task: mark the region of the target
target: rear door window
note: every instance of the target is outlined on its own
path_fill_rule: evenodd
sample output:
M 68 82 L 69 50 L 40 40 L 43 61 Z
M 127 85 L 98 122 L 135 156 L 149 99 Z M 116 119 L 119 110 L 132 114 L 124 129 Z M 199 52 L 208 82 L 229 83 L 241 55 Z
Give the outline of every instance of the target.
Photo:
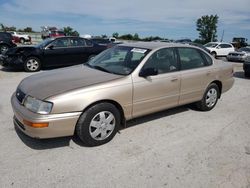
M 206 66 L 206 62 L 204 58 L 203 58 L 201 54 L 198 50 L 199 49 L 191 48 L 178 48 L 179 55 L 181 67 L 181 70 L 184 70 L 198 68 Z

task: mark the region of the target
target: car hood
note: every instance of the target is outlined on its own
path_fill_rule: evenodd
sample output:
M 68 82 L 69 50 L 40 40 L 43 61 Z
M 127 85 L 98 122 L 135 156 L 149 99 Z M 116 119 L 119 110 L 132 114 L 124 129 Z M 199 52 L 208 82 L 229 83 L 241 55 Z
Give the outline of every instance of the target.
M 7 51 L 6 51 L 5 55 L 13 55 L 14 54 L 26 52 L 35 50 L 38 49 L 34 46 L 19 46 L 17 47 L 11 48 Z
M 42 100 L 47 98 L 53 96 L 72 90 L 92 85 L 109 81 L 123 77 L 124 76 L 112 74 L 93 69 L 83 65 L 76 66 L 65 68 L 50 71 L 36 74 L 28 77 L 22 80 L 18 87 L 22 91 L 26 94 L 31 96 Z
M 243 51 L 232 51 L 228 53 L 231 54 L 244 55 L 248 53 L 244 51 Z

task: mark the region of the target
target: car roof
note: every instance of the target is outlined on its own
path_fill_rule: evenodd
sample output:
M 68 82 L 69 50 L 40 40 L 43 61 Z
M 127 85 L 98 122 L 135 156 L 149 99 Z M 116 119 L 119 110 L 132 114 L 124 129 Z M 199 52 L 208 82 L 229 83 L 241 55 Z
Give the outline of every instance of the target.
M 151 50 L 160 48 L 165 47 L 190 47 L 190 45 L 178 43 L 173 43 L 157 42 L 131 42 L 133 43 L 128 43 L 118 44 L 118 46 L 122 46 L 131 47 L 140 48 L 151 49 Z
M 211 44 L 230 44 L 232 43 L 222 42 L 208 42 Z

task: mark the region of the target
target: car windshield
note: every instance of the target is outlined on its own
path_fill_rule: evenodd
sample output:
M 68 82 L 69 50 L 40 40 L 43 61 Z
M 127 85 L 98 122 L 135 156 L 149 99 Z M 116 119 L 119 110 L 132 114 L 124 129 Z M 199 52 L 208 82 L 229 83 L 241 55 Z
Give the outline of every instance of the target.
M 123 75 L 127 75 L 131 73 L 139 64 L 142 60 L 147 54 L 150 50 L 149 49 L 121 46 L 118 46 L 114 47 L 104 51 L 100 54 L 95 57 L 85 64 L 88 66 L 95 69 L 106 72 L 114 74 Z
M 52 38 L 48 38 L 44 40 L 40 43 L 36 45 L 36 47 L 41 48 L 43 48 L 53 40 Z
M 249 53 L 250 52 L 250 48 L 241 48 L 237 50 L 240 52 L 244 52 L 242 51 L 247 52 Z
M 216 43 L 208 43 L 203 46 L 213 48 L 215 47 L 219 44 Z

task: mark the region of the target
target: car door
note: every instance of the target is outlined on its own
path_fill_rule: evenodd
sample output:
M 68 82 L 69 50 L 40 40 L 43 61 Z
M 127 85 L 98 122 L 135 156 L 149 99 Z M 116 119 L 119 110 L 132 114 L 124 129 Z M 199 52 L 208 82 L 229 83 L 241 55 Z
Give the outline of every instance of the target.
M 68 52 L 69 50 L 69 55 L 71 56 L 71 60 L 67 63 L 74 65 L 72 64 L 80 64 L 86 62 L 86 61 L 88 58 L 87 46 L 85 40 L 85 39 L 77 37 L 71 37 L 73 38 L 69 38 L 69 47 Z
M 68 48 L 69 42 L 67 37 L 63 38 L 65 37 L 61 38 L 58 38 L 56 39 L 45 47 L 44 49 L 43 60 L 43 64 L 48 67 L 51 66 L 62 66 L 67 65 L 70 60 L 71 62 L 71 57 L 69 54 L 69 46 Z
M 180 85 L 180 74 L 178 70 L 177 59 L 176 51 L 172 48 L 163 48 L 153 53 L 148 59 L 140 71 L 152 70 L 153 69 L 159 73 L 155 75 L 144 77 L 136 75 L 133 75 L 133 88 L 134 86 L 133 95 L 133 117 L 139 116 L 154 112 L 175 106 L 178 104 Z
M 217 55 L 220 56 L 227 56 L 229 52 L 234 51 L 233 47 L 232 46 L 228 44 L 223 44 L 223 43 L 219 45 L 218 46 L 217 52 L 218 50 Z
M 180 95 L 179 104 L 185 104 L 201 100 L 202 97 L 206 88 L 214 79 L 216 70 L 215 69 L 212 65 L 212 59 L 204 52 L 196 48 L 186 47 L 180 47 L 182 48 L 177 48 L 178 50 L 179 60 L 181 68 L 180 72 L 181 80 Z

